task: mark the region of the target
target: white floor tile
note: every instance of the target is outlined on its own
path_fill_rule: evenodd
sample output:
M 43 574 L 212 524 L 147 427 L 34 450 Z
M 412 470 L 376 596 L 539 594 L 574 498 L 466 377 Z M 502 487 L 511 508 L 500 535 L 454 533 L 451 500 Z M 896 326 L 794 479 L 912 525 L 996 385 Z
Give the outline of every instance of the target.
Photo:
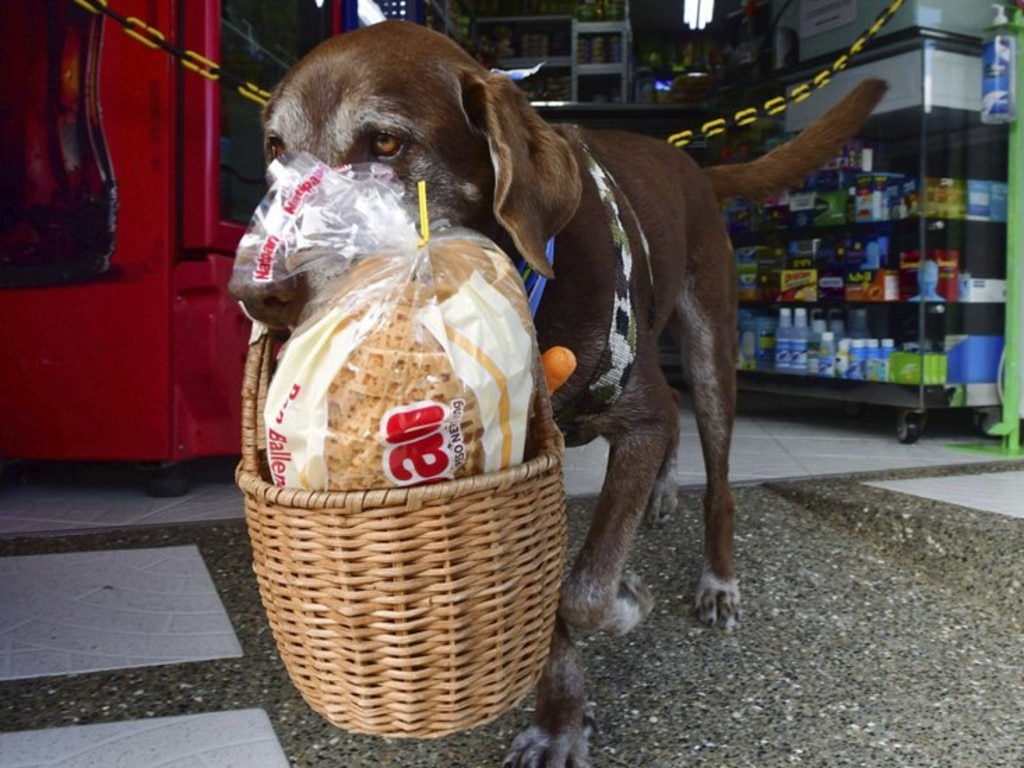
M 0 767 L 9 768 L 288 768 L 288 762 L 264 710 L 253 709 L 226 712 L 7 733 L 0 733 Z
M 229 482 L 199 486 L 186 496 L 175 498 L 151 498 L 146 496 L 141 488 L 108 488 L 58 487 L 41 489 L 33 486 L 6 488 L 0 507 L 0 535 L 25 534 L 67 530 L 72 531 L 97 530 L 130 526 L 211 521 L 245 517 L 241 492 Z
M 196 546 L 6 557 L 0 559 L 0 680 L 83 672 L 240 656 L 241 648 Z
M 980 475 L 965 475 L 890 481 L 871 482 L 866 484 L 871 486 L 979 510 L 1020 518 L 1024 518 L 1024 472 L 993 472 Z

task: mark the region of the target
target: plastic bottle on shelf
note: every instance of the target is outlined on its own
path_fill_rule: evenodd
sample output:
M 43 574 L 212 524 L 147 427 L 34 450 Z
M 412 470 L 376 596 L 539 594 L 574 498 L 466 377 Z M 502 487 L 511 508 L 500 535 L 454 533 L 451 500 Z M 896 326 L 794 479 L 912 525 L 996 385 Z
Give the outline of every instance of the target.
M 850 344 L 850 358 L 849 367 L 847 373 L 847 378 L 855 380 L 866 380 L 866 344 L 867 340 L 864 338 L 852 338 Z
M 865 367 L 865 378 L 870 381 L 879 381 L 879 370 L 881 354 L 880 341 L 876 338 L 868 338 L 866 342 Z
M 819 355 L 822 335 L 826 329 L 826 321 L 819 317 L 813 317 L 813 312 L 810 324 L 810 331 L 808 340 L 807 357 L 807 375 L 818 375 L 819 371 L 820 363 Z
M 890 380 L 889 374 L 890 368 L 890 359 L 892 354 L 895 350 L 895 341 L 891 338 L 885 338 L 881 341 L 879 365 L 879 381 L 886 382 Z
M 833 378 L 836 374 L 836 359 L 837 351 L 834 333 L 826 330 L 821 333 L 818 349 L 817 360 L 817 375 L 828 378 Z
M 849 378 L 849 370 L 851 359 L 851 340 L 848 338 L 840 338 L 837 343 L 837 347 L 835 365 L 835 374 L 836 378 Z
M 757 342 L 756 319 L 750 311 L 741 311 L 739 327 L 739 336 L 737 368 L 741 370 L 752 370 L 756 369 L 757 349 Z
M 848 335 L 851 339 L 866 339 L 870 337 L 870 333 L 867 320 L 867 310 L 864 308 L 855 308 L 849 310 Z
M 1016 115 L 1016 57 L 1018 53 L 1016 49 L 1016 35 L 1009 25 L 1009 21 L 1003 4 L 993 4 L 996 13 L 992 29 L 985 39 L 982 54 L 982 93 L 981 120 L 985 123 L 996 124 L 1013 122 Z
M 807 309 L 800 307 L 794 310 L 792 333 L 791 337 L 790 366 L 792 372 L 798 374 L 806 374 L 808 370 L 808 352 L 810 331 L 808 325 Z
M 775 371 L 783 373 L 792 372 L 792 311 L 788 308 L 780 308 L 775 337 Z
M 832 331 L 837 341 L 846 337 L 845 321 L 842 315 L 842 310 L 834 309 L 829 310 L 827 324 L 828 330 Z

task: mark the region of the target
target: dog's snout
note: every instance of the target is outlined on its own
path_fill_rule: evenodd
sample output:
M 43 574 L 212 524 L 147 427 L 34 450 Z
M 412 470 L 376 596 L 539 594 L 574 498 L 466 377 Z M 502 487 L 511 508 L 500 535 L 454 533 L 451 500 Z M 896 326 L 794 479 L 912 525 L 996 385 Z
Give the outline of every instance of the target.
M 228 289 L 231 296 L 240 302 L 250 317 L 274 329 L 293 327 L 297 324 L 303 305 L 300 287 L 294 278 L 265 283 L 256 282 L 252 280 L 250 275 L 235 274 L 229 283 Z

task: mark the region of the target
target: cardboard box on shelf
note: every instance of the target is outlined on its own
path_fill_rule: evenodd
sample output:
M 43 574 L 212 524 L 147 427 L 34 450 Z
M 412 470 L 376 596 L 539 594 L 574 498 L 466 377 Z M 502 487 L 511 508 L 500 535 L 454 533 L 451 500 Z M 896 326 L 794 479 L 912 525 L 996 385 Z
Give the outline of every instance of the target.
M 999 375 L 999 365 L 1004 345 L 1004 337 L 1000 335 L 966 335 L 946 336 L 947 380 L 952 383 L 986 383 L 997 382 Z
M 844 276 L 844 299 L 848 302 L 880 302 L 897 301 L 900 295 L 899 276 L 896 271 L 887 269 L 848 269 Z
M 947 359 L 945 355 L 940 353 L 925 353 L 902 351 L 892 352 L 889 361 L 889 381 L 904 384 L 942 385 L 946 383 L 947 373 Z
M 1004 224 L 1007 220 L 1007 208 L 1008 186 L 1006 182 L 1002 182 L 968 179 L 966 183 L 967 205 L 966 219 L 970 220 L 999 222 Z
M 970 303 L 1006 303 L 1006 279 L 976 278 L 963 274 L 961 276 L 960 301 Z
M 779 301 L 786 302 L 816 302 L 818 298 L 818 274 L 816 269 L 784 269 L 779 272 Z

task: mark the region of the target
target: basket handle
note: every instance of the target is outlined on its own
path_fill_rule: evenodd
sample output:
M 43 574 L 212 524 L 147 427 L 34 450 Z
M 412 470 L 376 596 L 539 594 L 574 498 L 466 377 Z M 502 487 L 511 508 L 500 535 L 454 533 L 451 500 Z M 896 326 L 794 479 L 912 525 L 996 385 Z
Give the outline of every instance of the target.
M 264 440 L 264 432 L 263 413 L 267 392 L 272 354 L 272 338 L 269 332 L 264 331 L 250 343 L 247 353 L 243 377 L 241 422 L 242 426 L 241 443 L 241 469 L 258 476 L 260 467 L 259 453 Z

